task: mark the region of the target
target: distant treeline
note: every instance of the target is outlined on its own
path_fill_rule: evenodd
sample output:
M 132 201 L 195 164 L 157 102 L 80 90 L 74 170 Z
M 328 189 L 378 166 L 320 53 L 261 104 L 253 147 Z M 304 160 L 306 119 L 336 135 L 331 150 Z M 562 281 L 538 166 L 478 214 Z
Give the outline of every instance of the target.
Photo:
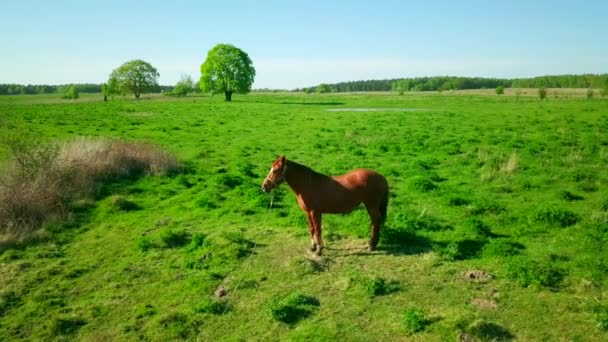
M 101 84 L 77 84 L 55 85 L 37 85 L 5 84 L 0 84 L 0 95 L 10 95 L 33 94 L 63 94 L 67 88 L 71 86 L 75 86 L 79 93 L 101 93 Z M 174 86 L 159 86 L 158 91 L 163 91 L 165 92 L 173 90 Z
M 506 79 L 471 77 L 454 77 L 450 76 L 405 78 L 401 79 L 369 80 L 345 82 L 330 84 L 322 84 L 312 87 L 299 89 L 295 91 L 316 92 L 342 92 L 365 91 L 425 91 L 458 90 L 492 88 L 500 86 L 518 88 L 608 88 L 608 74 L 585 74 L 583 75 L 567 75 L 545 76 L 530 78 Z

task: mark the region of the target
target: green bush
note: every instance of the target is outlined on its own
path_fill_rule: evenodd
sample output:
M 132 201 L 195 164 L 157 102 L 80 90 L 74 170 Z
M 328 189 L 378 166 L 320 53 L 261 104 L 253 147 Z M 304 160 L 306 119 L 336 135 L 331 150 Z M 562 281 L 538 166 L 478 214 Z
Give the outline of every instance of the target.
M 407 334 L 413 334 L 424 330 L 431 322 L 423 310 L 416 308 L 407 308 L 404 312 L 403 324 Z
M 72 85 L 71 85 L 64 89 L 62 96 L 62 99 L 78 99 L 79 97 L 79 92 L 76 86 Z
M 587 89 L 586 94 L 586 98 L 589 99 L 593 98 L 594 94 L 594 92 L 591 88 Z
M 292 293 L 285 297 L 273 300 L 267 305 L 268 312 L 272 318 L 283 323 L 292 324 L 297 322 L 314 314 L 320 305 L 319 301 L 315 298 L 298 293 Z
M 600 90 L 600 94 L 603 98 L 604 97 L 608 96 L 608 86 L 603 88 Z
M 497 95 L 501 95 L 504 94 L 504 86 L 500 86 L 496 87 L 496 91 L 495 89 Z
M 540 100 L 544 100 L 546 97 L 547 93 L 546 88 L 542 87 L 538 89 L 538 95 Z
M 534 287 L 538 287 L 542 286 L 551 287 L 557 286 L 561 281 L 563 277 L 562 271 L 551 264 L 547 262 L 534 261 L 524 257 L 519 257 L 512 260 L 505 265 L 504 272 L 506 278 L 513 281 L 520 286 L 525 287 L 533 286 Z

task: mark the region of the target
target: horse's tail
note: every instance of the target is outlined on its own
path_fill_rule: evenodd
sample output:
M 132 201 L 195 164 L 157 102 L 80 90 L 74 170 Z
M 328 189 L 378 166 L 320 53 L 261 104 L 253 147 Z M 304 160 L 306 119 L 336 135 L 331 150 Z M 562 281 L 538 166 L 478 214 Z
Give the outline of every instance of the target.
M 382 199 L 381 198 L 380 207 L 380 225 L 384 225 L 385 222 L 387 217 L 387 209 L 389 197 L 389 191 L 388 186 L 387 188 Z

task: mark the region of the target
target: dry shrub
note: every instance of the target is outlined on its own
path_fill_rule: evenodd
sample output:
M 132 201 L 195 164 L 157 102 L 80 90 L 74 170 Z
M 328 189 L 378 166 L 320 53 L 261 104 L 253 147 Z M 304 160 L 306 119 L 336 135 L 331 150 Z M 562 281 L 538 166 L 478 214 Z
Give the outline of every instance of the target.
M 0 179 L 0 231 L 6 240 L 21 240 L 29 238 L 48 222 L 70 219 L 69 203 L 94 195 L 101 184 L 115 180 L 155 174 L 171 173 L 179 171 L 181 166 L 174 156 L 150 144 L 109 139 L 81 137 L 61 144 L 34 144 L 22 141 L 10 142 L 11 159 L 5 166 Z

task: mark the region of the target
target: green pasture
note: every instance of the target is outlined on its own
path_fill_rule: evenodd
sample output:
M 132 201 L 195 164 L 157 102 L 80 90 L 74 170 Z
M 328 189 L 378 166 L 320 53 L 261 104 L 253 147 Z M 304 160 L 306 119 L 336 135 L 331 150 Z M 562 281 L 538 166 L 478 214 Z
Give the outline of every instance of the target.
M 544 101 L 529 95 L 414 93 L 299 94 L 288 93 L 237 95 L 228 103 L 222 97 L 194 96 L 178 98 L 157 95 L 135 100 L 120 97 L 103 103 L 99 95 L 82 94 L 80 100 L 61 100 L 55 96 L 0 96 L 0 160 L 10 160 L 9 139 L 61 141 L 80 136 L 119 138 L 153 143 L 176 155 L 185 167 L 182 173 L 105 183 L 95 197 L 72 204 L 73 220 L 47 224 L 45 239 L 24 244 L 0 244 L 0 340 L 194 340 L 217 341 L 263 340 L 364 341 L 425 340 L 559 340 L 600 341 L 608 338 L 608 98 L 567 98 L 551 95 Z M 348 215 L 324 215 L 325 256 L 316 259 L 306 253 L 309 242 L 306 218 L 286 184 L 271 196 L 259 188 L 273 160 L 280 154 L 325 174 L 342 174 L 354 168 L 371 168 L 387 176 L 391 190 L 387 221 L 377 252 L 366 251 L 370 220 L 363 208 Z

